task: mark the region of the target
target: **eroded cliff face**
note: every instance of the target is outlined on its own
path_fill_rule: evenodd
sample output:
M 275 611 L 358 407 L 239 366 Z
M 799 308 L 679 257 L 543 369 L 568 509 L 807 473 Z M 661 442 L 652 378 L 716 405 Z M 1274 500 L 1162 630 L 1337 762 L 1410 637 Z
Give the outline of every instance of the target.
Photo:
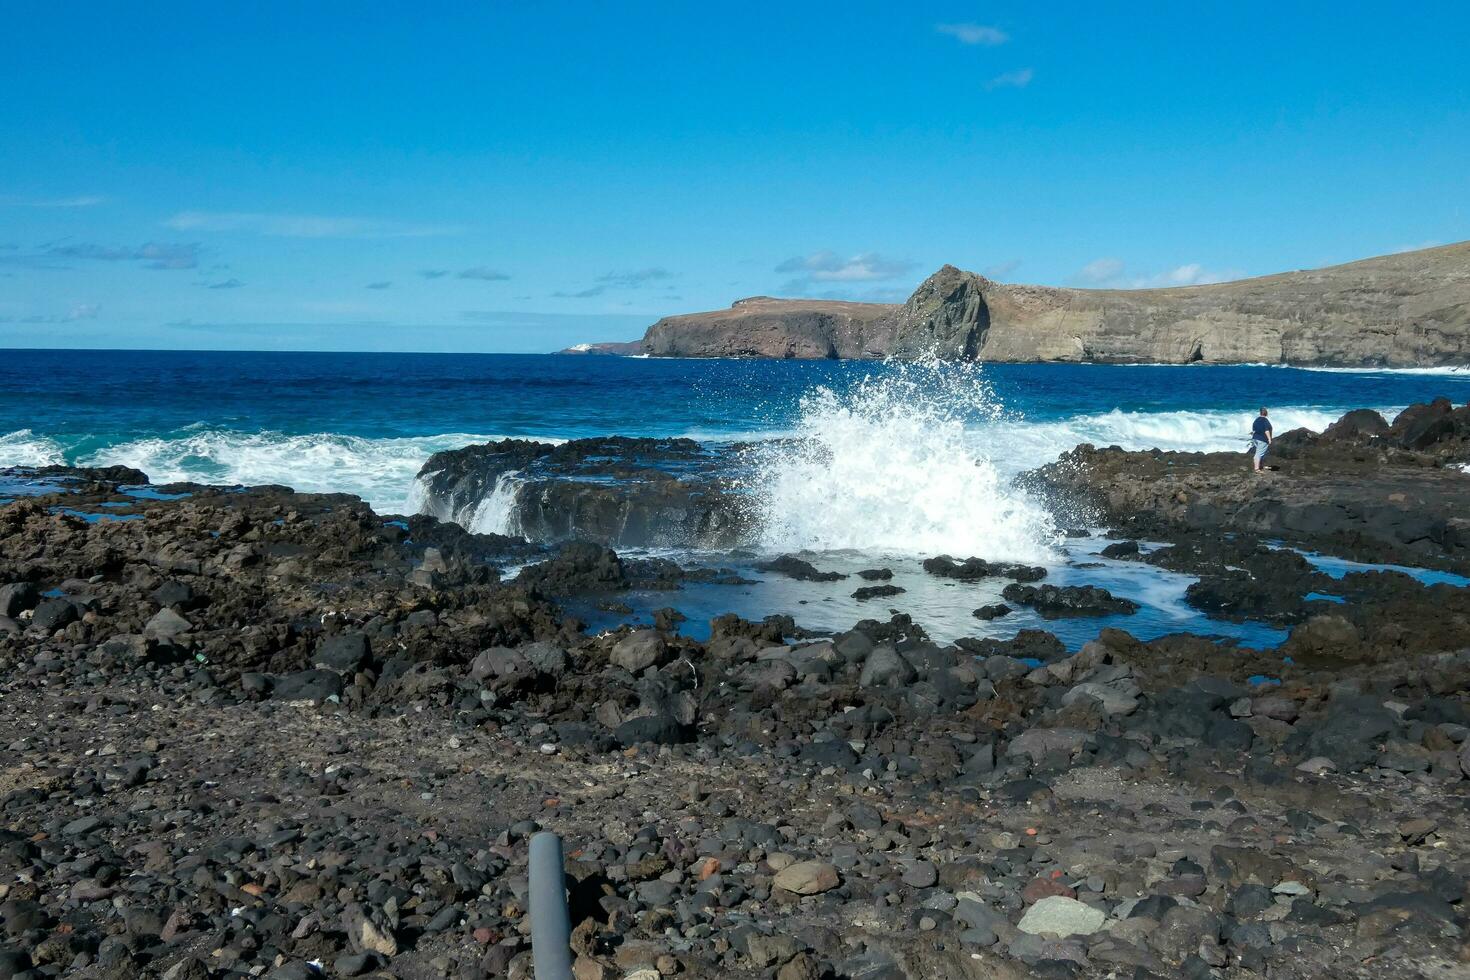
M 730 309 L 662 318 L 649 329 L 642 342 L 642 351 L 654 356 L 751 357 L 815 359 L 830 358 L 854 359 L 886 356 L 892 346 L 894 305 L 815 300 L 787 300 L 756 297 L 737 301 Z
M 1410 366 L 1466 363 L 1470 358 L 1470 242 L 1328 267 L 1211 285 L 1145 290 L 1093 290 L 1005 284 L 948 265 L 926 279 L 903 306 L 766 298 L 743 300 L 728 310 L 663 318 L 650 329 L 638 349 L 655 356 L 728 356 L 802 358 L 918 357 L 930 351 L 944 358 L 1010 362 L 1055 361 L 1114 363 L 1273 363 Z

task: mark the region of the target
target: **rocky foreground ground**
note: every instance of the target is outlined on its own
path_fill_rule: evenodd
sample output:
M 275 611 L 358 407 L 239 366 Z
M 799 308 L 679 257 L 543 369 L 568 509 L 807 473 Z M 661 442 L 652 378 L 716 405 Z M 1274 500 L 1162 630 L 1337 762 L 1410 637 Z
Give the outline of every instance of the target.
M 136 495 L 144 475 L 124 470 L 55 473 L 67 492 L 17 498 L 0 515 L 0 977 L 528 977 L 527 835 L 543 827 L 565 836 L 578 977 L 886 978 L 1093 977 L 1449 977 L 1470 975 L 1465 893 L 1470 863 L 1470 594 L 1385 571 L 1327 580 L 1297 553 L 1267 546 L 1267 537 L 1465 571 L 1455 498 L 1462 409 L 1424 408 L 1435 437 L 1363 418 L 1327 436 L 1283 440 L 1280 472 L 1251 478 L 1240 460 L 1084 451 L 1034 479 L 1116 525 L 1131 495 L 1159 494 L 1152 516 L 1129 529 L 1167 547 L 1117 540 L 1110 554 L 1198 575 L 1188 601 L 1219 616 L 1261 618 L 1293 630 L 1283 649 L 1261 652 L 1188 635 L 1143 642 L 1111 629 L 1072 653 L 1047 633 L 938 645 L 908 619 L 868 620 L 837 636 L 806 636 L 791 619 L 717 620 L 706 643 L 672 632 L 677 619 L 590 636 L 561 608 L 567 599 L 660 587 L 711 577 L 664 561 L 626 561 L 595 543 L 553 549 L 465 531 L 430 517 L 383 518 L 352 497 L 193 487 Z M 1431 513 L 1424 534 L 1343 505 L 1314 524 L 1260 515 L 1303 514 L 1329 473 L 1404 484 L 1379 500 L 1387 513 Z M 930 574 L 1015 579 L 1017 601 L 1044 602 L 1035 568 L 935 559 Z M 1391 497 L 1439 487 L 1423 506 Z

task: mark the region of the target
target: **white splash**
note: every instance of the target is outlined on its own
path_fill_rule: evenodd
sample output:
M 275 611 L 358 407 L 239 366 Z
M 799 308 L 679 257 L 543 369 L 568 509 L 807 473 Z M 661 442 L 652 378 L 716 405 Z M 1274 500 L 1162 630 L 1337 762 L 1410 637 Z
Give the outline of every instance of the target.
M 1252 410 L 1221 410 L 1138 412 L 1115 411 L 1042 422 L 1014 421 L 983 435 L 992 448 L 990 455 L 1003 475 L 1010 476 L 1052 460 L 1083 442 L 1103 447 L 1116 445 L 1129 450 L 1161 449 L 1166 451 L 1211 452 L 1243 450 L 1256 412 Z M 1337 420 L 1348 409 L 1305 406 L 1272 407 L 1270 416 L 1277 436 L 1298 427 L 1319 432 Z M 1391 421 L 1402 408 L 1384 407 L 1377 410 Z
M 464 526 L 473 533 L 509 535 L 520 534 L 520 526 L 515 513 L 516 496 L 522 482 L 519 478 L 519 471 L 511 471 L 498 476 L 492 492 L 474 507 L 472 515 Z
M 128 465 L 146 472 L 155 483 L 190 481 L 211 484 L 281 484 L 302 492 L 345 492 L 360 496 L 382 514 L 399 510 L 412 490 L 416 473 L 432 453 L 494 439 L 498 436 L 452 433 L 412 438 L 367 438 L 334 433 L 288 434 L 203 428 L 179 437 L 138 439 L 103 448 L 77 462 L 81 465 Z
M 63 447 L 55 440 L 36 434 L 31 429 L 21 429 L 0 436 L 0 466 L 38 466 L 63 464 L 65 461 Z
M 751 488 L 764 546 L 774 550 L 884 550 L 898 553 L 976 555 L 995 560 L 1044 561 L 1053 557 L 1058 538 L 1050 517 L 1041 505 L 1010 485 L 998 470 L 983 442 L 973 439 L 966 426 L 995 427 L 1004 417 L 978 365 L 925 362 L 901 365 L 879 377 L 869 376 L 842 394 L 821 386 L 803 397 L 793 441 L 754 449 Z

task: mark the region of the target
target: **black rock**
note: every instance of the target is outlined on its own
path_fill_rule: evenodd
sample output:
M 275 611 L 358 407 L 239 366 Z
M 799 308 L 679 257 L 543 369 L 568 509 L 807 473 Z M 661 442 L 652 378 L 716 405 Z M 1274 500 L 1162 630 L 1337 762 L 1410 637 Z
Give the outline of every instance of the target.
M 271 695 L 277 700 L 290 701 L 324 701 L 329 697 L 342 695 L 343 685 L 341 676 L 334 671 L 321 669 L 309 669 L 274 678 Z
M 880 598 L 903 594 L 906 590 L 901 587 L 890 585 L 860 587 L 852 594 L 852 598 L 863 601 L 875 598 Z
M 848 578 L 845 574 L 833 572 L 822 572 L 809 563 L 792 555 L 782 555 L 776 559 L 755 565 L 758 570 L 780 574 L 801 581 L 828 582 Z
M 29 582 L 20 582 L 0 586 L 0 617 L 15 618 L 23 611 L 34 608 L 40 599 L 40 593 L 36 586 Z
M 367 637 L 360 633 L 350 632 L 326 636 L 318 645 L 312 660 L 315 666 L 350 674 L 354 673 L 367 663 L 370 653 Z
M 1130 615 L 1140 608 L 1138 603 L 1128 599 L 1114 596 L 1105 589 L 1094 586 L 1062 586 L 1045 585 L 1038 587 L 1014 583 L 1005 587 L 1001 594 L 1006 600 L 1033 607 L 1043 618 L 1050 619 L 1077 616 Z
M 55 598 L 46 600 L 37 605 L 32 615 L 31 628 L 47 633 L 52 633 L 80 619 L 75 604 L 63 598 Z

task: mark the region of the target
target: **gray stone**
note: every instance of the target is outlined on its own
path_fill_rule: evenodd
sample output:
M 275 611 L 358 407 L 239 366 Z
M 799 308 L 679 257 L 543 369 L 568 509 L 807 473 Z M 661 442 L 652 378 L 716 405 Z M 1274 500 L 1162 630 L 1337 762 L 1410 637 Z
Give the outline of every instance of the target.
M 658 632 L 651 630 L 640 630 L 620 640 L 613 648 L 609 658 L 611 663 L 633 673 L 637 673 L 658 663 L 664 655 L 667 647 L 665 640 Z
M 913 682 L 917 676 L 917 670 L 900 654 L 891 647 L 883 646 L 875 649 L 868 655 L 859 678 L 859 685 L 863 687 L 899 687 Z
M 1053 935 L 1063 937 L 1078 935 L 1091 935 L 1103 927 L 1106 917 L 1101 910 L 1071 898 L 1060 896 L 1047 896 L 1030 907 L 1017 925 L 1019 931 L 1033 935 Z
M 162 639 L 171 639 L 188 631 L 193 628 L 190 622 L 170 608 L 164 608 L 152 616 L 144 626 L 144 636 Z
M 776 874 L 773 883 L 777 888 L 800 895 L 814 895 L 833 889 L 841 882 L 836 867 L 828 863 L 816 861 L 803 861 L 789 866 Z

